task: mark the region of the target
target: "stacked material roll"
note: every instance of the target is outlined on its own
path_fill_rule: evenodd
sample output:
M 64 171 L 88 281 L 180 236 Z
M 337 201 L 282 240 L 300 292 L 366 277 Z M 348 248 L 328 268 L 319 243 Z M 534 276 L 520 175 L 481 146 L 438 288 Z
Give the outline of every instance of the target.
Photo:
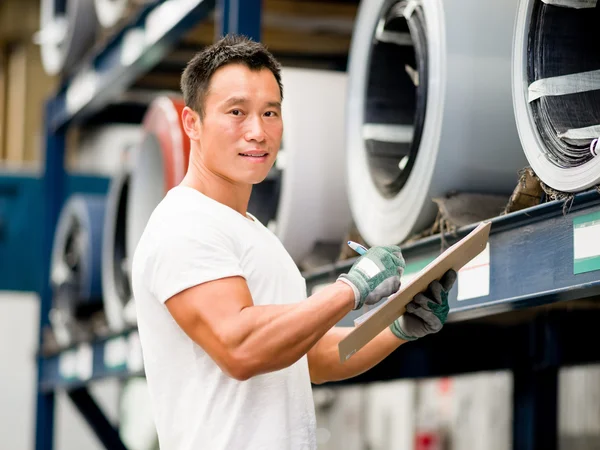
M 594 32 L 600 16 L 595 0 L 520 0 L 518 7 L 514 38 L 513 99 L 519 134 L 524 151 L 531 166 L 541 180 L 554 189 L 566 192 L 582 191 L 600 183 L 600 161 L 597 143 L 600 136 L 600 43 Z
M 102 252 L 102 228 L 105 212 L 105 197 L 94 195 L 72 195 L 62 208 L 55 232 L 51 259 L 50 280 L 54 295 L 50 319 L 58 345 L 68 345 L 73 342 L 80 330 L 78 321 L 102 309 L 101 258 Z
M 332 71 L 286 68 L 282 70 L 284 97 L 282 105 L 284 130 L 281 148 L 275 165 L 267 179 L 254 187 L 248 210 L 274 231 L 297 264 L 320 242 L 340 243 L 351 222 L 350 212 L 346 192 L 344 161 L 345 156 L 344 137 L 344 113 L 346 105 L 347 74 Z
M 104 243 L 102 254 L 102 282 L 104 294 L 104 309 L 108 325 L 111 330 L 117 332 L 122 330 L 130 323 L 125 312 L 132 296 L 129 278 L 129 266 L 126 241 L 126 224 L 128 219 L 126 215 L 130 178 L 130 158 L 131 148 L 124 149 L 119 167 L 112 177 L 107 198 L 106 215 L 104 223 L 103 236 Z
M 139 146 L 134 149 L 131 165 L 132 169 L 126 209 L 127 220 L 126 227 L 126 249 L 127 255 L 132 256 L 149 219 L 152 212 L 163 198 L 166 192 L 181 182 L 187 170 L 189 160 L 190 142 L 184 130 L 181 120 L 181 114 L 185 105 L 182 99 L 163 96 L 156 99 L 152 102 L 144 118 L 143 125 L 143 135 Z
M 413 233 L 420 231 L 433 222 L 436 211 L 432 198 L 440 197 L 451 191 L 510 194 L 516 185 L 519 170 L 527 164 L 520 145 L 511 102 L 511 64 L 514 17 L 517 1 L 485 2 L 474 0 L 393 1 L 375 0 L 360 3 L 350 54 L 346 137 L 349 197 L 353 217 L 362 236 L 371 245 L 400 243 Z
M 37 36 L 37 40 L 41 47 L 42 63 L 46 72 L 51 75 L 56 75 L 60 73 L 69 73 L 93 45 L 98 28 L 98 24 L 93 0 L 67 0 L 60 2 L 53 0 L 41 0 L 40 23 L 40 30 Z

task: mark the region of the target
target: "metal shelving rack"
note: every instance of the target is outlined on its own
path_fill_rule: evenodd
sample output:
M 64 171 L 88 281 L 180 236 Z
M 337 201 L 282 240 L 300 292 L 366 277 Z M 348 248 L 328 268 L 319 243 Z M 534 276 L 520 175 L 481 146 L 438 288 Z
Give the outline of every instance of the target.
M 348 382 L 358 383 L 386 379 L 443 376 L 482 370 L 510 369 L 514 375 L 513 448 L 521 450 L 557 448 L 557 401 L 558 371 L 561 366 L 600 361 L 600 348 L 596 345 L 594 332 L 600 313 L 597 302 L 591 300 L 583 309 L 547 307 L 579 303 L 561 302 L 586 299 L 600 294 L 600 259 L 576 260 L 576 250 L 586 245 L 586 235 L 580 232 L 582 227 L 600 225 L 600 195 L 593 191 L 576 196 L 567 214 L 563 210 L 564 203 L 556 201 L 493 219 L 488 258 L 479 265 L 486 269 L 479 273 L 475 295 L 459 294 L 461 287 L 473 282 L 458 279 L 459 288 L 452 291 L 450 319 L 443 332 L 402 347 L 374 369 Z M 218 33 L 239 32 L 260 41 L 262 0 L 167 0 L 181 8 L 180 16 L 164 27 L 133 61 L 123 66 L 119 56 L 122 43 L 128 32 L 142 26 L 146 18 L 166 2 L 158 1 L 148 4 L 103 47 L 88 57 L 74 76 L 68 79 L 47 103 L 45 113 L 45 134 L 46 154 L 43 188 L 45 198 L 40 325 L 40 349 L 42 345 L 42 331 L 47 325 L 52 296 L 48 281 L 51 249 L 56 222 L 67 191 L 68 180 L 64 169 L 65 133 L 70 125 L 80 123 L 99 112 L 162 59 L 185 33 L 215 9 Z M 56 354 L 40 354 L 38 358 L 38 384 L 35 450 L 51 450 L 53 446 L 54 414 L 54 391 L 64 389 L 105 446 L 111 449 L 125 448 L 116 430 L 108 421 L 88 391 L 88 383 L 104 377 L 128 377 L 144 374 L 137 330 L 131 329 L 120 334 L 73 346 Z M 433 236 L 404 247 L 408 270 L 421 267 L 441 252 L 441 236 Z M 354 261 L 348 260 L 305 274 L 309 292 L 318 285 L 331 282 Z M 74 88 L 89 79 L 92 73 L 95 95 L 72 101 Z M 474 228 L 467 227 L 445 237 L 450 244 Z

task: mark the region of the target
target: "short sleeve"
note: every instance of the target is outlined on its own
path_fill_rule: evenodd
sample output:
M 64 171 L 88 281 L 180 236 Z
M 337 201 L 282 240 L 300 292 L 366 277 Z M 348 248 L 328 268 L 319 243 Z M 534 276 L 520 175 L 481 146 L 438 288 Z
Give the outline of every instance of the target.
M 210 281 L 233 276 L 245 276 L 242 269 L 240 259 L 240 252 L 236 247 L 235 236 L 228 235 L 227 231 L 214 224 L 194 225 L 192 226 L 176 226 L 156 239 L 154 248 L 149 259 L 150 291 L 159 301 L 163 303 L 176 294 L 191 287 Z

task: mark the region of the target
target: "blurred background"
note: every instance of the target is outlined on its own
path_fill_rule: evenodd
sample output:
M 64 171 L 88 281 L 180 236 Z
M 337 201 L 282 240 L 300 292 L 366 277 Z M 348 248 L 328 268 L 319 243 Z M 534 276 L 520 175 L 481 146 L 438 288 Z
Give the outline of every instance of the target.
M 596 147 L 600 133 L 600 43 L 595 32 L 600 13 L 593 0 L 3 0 L 0 13 L 0 450 L 158 449 L 145 379 L 130 283 L 130 259 L 151 212 L 168 190 L 180 183 L 189 159 L 189 142 L 179 122 L 183 103 L 179 87 L 181 72 L 193 54 L 228 32 L 241 33 L 264 43 L 283 65 L 285 131 L 280 153 L 267 179 L 254 189 L 249 210 L 278 236 L 305 276 L 309 295 L 332 282 L 353 264 L 357 257 L 345 244 L 348 238 L 366 245 L 401 245 L 407 262 L 403 284 L 483 220 L 492 220 L 488 247 L 460 271 L 456 288 L 451 293 L 449 322 L 439 334 L 401 347 L 380 365 L 355 379 L 313 387 L 318 426 L 318 447 L 323 450 L 600 449 L 600 349 L 597 337 L 600 281 L 600 164 Z M 350 313 L 338 325 L 355 326 L 367 309 Z

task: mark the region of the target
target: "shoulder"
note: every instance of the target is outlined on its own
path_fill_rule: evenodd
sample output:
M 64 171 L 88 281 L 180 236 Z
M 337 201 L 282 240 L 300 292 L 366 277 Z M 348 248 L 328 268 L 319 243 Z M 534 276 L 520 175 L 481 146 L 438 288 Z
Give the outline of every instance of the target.
M 234 245 L 238 239 L 240 234 L 226 217 L 216 208 L 210 202 L 206 202 L 180 192 L 170 192 L 156 209 L 149 221 L 147 227 L 147 244 L 152 247 L 168 249 L 174 247 L 181 251 L 196 250 L 198 246 L 209 245 L 216 243 L 224 245 Z

